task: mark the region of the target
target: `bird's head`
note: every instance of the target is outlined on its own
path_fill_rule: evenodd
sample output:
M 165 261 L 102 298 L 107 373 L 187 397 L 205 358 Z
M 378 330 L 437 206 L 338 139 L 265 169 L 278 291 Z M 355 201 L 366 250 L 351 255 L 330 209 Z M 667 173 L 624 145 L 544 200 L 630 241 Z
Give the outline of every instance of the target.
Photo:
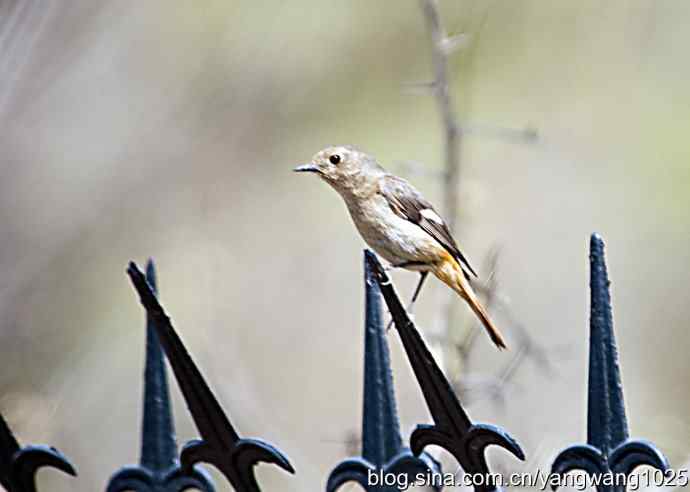
M 332 146 L 322 150 L 315 155 L 310 163 L 296 167 L 294 172 L 309 172 L 317 175 L 342 194 L 349 192 L 365 191 L 364 189 L 374 185 L 380 175 L 384 173 L 383 169 L 378 165 L 373 157 L 351 146 Z

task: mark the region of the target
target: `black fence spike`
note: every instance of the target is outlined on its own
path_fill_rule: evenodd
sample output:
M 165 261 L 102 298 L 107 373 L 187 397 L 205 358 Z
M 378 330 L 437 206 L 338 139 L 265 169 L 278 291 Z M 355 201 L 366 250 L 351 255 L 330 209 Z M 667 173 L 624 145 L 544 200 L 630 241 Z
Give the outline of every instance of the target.
M 32 445 L 21 447 L 4 418 L 0 413 L 0 484 L 9 492 L 37 492 L 35 480 L 36 473 L 42 467 L 52 467 L 72 476 L 76 476 L 76 470 L 66 457 L 55 448 L 43 445 Z
M 590 332 L 587 430 L 587 445 L 571 445 L 557 456 L 552 466 L 552 472 L 562 476 L 573 470 L 583 470 L 589 474 L 602 476 L 606 473 L 628 475 L 639 465 L 648 465 L 666 472 L 669 465 L 663 454 L 650 442 L 639 440 L 630 440 L 623 396 L 623 391 L 614 332 L 608 274 L 605 259 L 603 239 L 597 234 L 592 234 L 590 242 Z M 601 481 L 596 490 L 603 492 L 625 490 L 625 485 L 611 480 L 607 482 Z M 553 490 L 557 489 L 557 484 L 552 485 Z
M 395 400 L 392 374 L 390 364 L 390 356 L 382 319 L 380 292 L 365 261 L 365 321 L 364 386 L 362 429 L 362 457 L 378 467 L 383 467 L 387 461 L 400 451 L 402 442 Z
M 202 439 L 190 442 L 183 447 L 180 459 L 183 469 L 189 471 L 195 463 L 206 462 L 218 468 L 238 492 L 260 492 L 252 467 L 260 462 L 272 463 L 291 473 L 295 473 L 286 456 L 271 444 L 259 439 L 241 439 L 235 430 L 175 331 L 169 319 L 143 274 L 132 261 L 127 271 L 167 356 L 193 419 Z
M 205 492 L 213 492 L 215 488 L 209 475 L 201 468 L 195 467 L 188 473 L 181 468 L 177 459 L 177 447 L 164 358 L 155 328 L 149 316 L 147 316 L 146 333 L 146 354 L 144 378 L 143 411 L 140 462 L 139 466 L 127 466 L 120 469 L 109 480 L 106 491 L 111 492 L 131 491 L 138 492 L 179 492 L 192 488 Z M 146 280 L 154 293 L 158 294 L 155 266 L 152 259 L 148 260 L 146 270 Z
M 408 483 L 413 483 L 416 474 L 429 472 L 440 474 L 440 464 L 425 452 L 419 457 L 415 457 L 408 448 L 403 447 L 396 406 L 389 351 L 381 309 L 381 292 L 365 257 L 364 266 L 365 303 L 364 397 L 363 402 L 362 433 L 362 457 L 350 458 L 337 465 L 328 477 L 325 491 L 332 492 L 345 483 L 353 481 L 358 483 L 369 492 L 380 492 L 399 491 L 397 487 L 388 487 L 382 484 L 372 484 L 368 474 L 398 475 L 406 474 Z
M 593 234 L 590 243 L 590 351 L 588 393 L 588 443 L 608 455 L 616 445 L 629 438 L 627 419 L 624 404 L 620 371 L 613 327 L 611 301 L 609 287 L 610 283 L 605 262 L 603 241 L 598 235 Z
M 147 318 L 146 337 L 146 360 L 145 365 L 141 453 L 140 462 L 141 466 L 157 473 L 163 472 L 176 464 L 177 449 L 172 411 L 169 394 L 164 357 L 156 332 L 151 322 Z M 155 294 L 159 294 L 154 264 L 151 258 L 147 263 L 146 278 Z
M 367 250 L 366 258 L 379 286 L 392 317 L 435 424 L 417 426 L 410 439 L 410 444 L 413 454 L 418 455 L 429 445 L 438 445 L 452 454 L 466 473 L 482 477 L 474 480 L 474 489 L 478 492 L 492 491 L 498 488 L 489 471 L 485 456 L 485 448 L 490 445 L 497 445 L 507 450 L 519 459 L 524 461 L 524 454 L 518 443 L 506 432 L 497 426 L 482 424 L 473 424 L 460 404 L 447 379 L 443 374 L 402 305 L 388 276 L 373 252 Z

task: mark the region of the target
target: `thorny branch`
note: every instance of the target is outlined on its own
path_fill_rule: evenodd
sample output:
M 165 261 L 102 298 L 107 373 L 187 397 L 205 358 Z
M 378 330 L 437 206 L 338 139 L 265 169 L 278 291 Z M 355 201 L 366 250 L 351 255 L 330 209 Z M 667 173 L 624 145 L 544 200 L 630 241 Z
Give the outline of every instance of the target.
M 447 224 L 451 233 L 456 232 L 456 226 L 459 203 L 460 148 L 462 138 L 449 88 L 448 75 L 447 51 L 443 48 L 446 43 L 447 36 L 442 25 L 438 9 L 437 0 L 420 0 L 423 12 L 431 40 L 431 51 L 434 70 L 434 78 L 430 85 L 440 113 L 444 130 L 443 209 Z M 442 314 L 440 318 L 440 331 L 447 340 L 451 342 L 451 322 L 454 317 L 455 307 L 450 296 L 445 296 L 442 308 Z M 449 363 L 449 357 L 445 361 L 446 370 L 449 374 L 455 371 L 456 367 L 451 367 Z
M 448 75 L 447 52 L 444 48 L 447 44 L 447 37 L 442 26 L 436 0 L 421 0 L 422 6 L 430 33 L 432 46 L 432 56 L 435 75 L 431 85 L 443 121 L 444 135 L 445 162 L 444 199 L 443 209 L 447 215 L 446 219 L 449 229 L 454 233 L 456 222 L 456 217 L 459 204 L 459 184 L 460 164 L 459 160 L 461 140 L 462 135 L 459 129 L 452 99 L 449 90 Z
M 430 36 L 435 79 L 428 86 L 433 92 L 442 120 L 444 131 L 443 209 L 451 232 L 455 232 L 459 207 L 460 161 L 460 152 L 463 134 L 457 119 L 449 87 L 448 58 L 452 51 L 463 44 L 465 37 L 461 35 L 450 37 L 446 34 L 441 21 L 437 0 L 420 0 L 421 6 Z M 498 253 L 494 251 L 489 254 L 487 260 L 490 274 L 486 283 L 476 282 L 472 283 L 483 299 L 488 309 L 495 308 L 500 310 L 509 321 L 517 343 L 512 352 L 512 357 L 498 375 L 488 378 L 481 385 L 500 398 L 506 383 L 510 381 L 525 359 L 530 358 L 544 369 L 550 369 L 548 357 L 545 349 L 538 344 L 524 327 L 512 314 L 507 301 L 498 291 L 496 277 Z M 472 322 L 463 339 L 454 345 L 463 373 L 463 377 L 454 377 L 454 385 L 462 393 L 475 389 L 468 385 L 467 369 L 469 357 L 478 331 L 476 322 Z M 449 302 L 444 305 L 442 321 L 442 332 L 446 343 L 451 339 L 451 322 L 453 318 L 453 303 Z M 536 131 L 526 129 L 523 133 L 525 141 L 530 141 L 536 138 Z
M 510 351 L 510 360 L 493 376 L 473 377 L 468 374 L 453 379 L 452 383 L 457 390 L 466 397 L 478 393 L 482 393 L 496 400 L 503 401 L 503 393 L 505 386 L 511 382 L 517 371 L 525 360 L 529 359 L 545 373 L 551 373 L 553 369 L 546 349 L 535 341 L 526 328 L 514 315 L 511 309 L 509 300 L 500 293 L 498 281 L 498 252 L 494 249 L 488 255 L 486 271 L 490 272 L 485 283 L 473 282 L 474 288 L 484 300 L 487 309 L 495 312 L 500 311 L 508 322 L 516 341 L 514 349 Z M 464 339 L 454 346 L 461 360 L 465 361 L 469 358 L 476 334 L 480 332 L 480 328 L 477 322 L 473 320 Z

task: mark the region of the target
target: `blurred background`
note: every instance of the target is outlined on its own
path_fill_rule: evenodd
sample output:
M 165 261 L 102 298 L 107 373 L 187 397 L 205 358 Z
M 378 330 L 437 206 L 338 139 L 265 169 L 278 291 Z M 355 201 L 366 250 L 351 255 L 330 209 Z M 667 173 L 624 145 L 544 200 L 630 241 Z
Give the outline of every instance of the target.
M 50 491 L 100 491 L 116 468 L 138 460 L 144 341 L 144 314 L 124 272 L 128 261 L 156 258 L 162 300 L 185 342 L 240 433 L 271 440 L 289 456 L 298 473 L 291 477 L 274 467 L 257 468 L 265 490 L 320 490 L 332 466 L 357 448 L 350 442 L 360 429 L 362 388 L 363 295 L 361 242 L 337 194 L 313 177 L 290 172 L 327 144 L 353 143 L 374 154 L 386 168 L 412 180 L 433 202 L 442 200 L 443 130 L 434 99 L 414 84 L 431 81 L 433 69 L 428 31 L 418 2 L 220 1 L 191 2 L 0 0 L 0 409 L 23 443 L 48 443 L 59 448 L 78 466 L 77 480 L 49 470 L 39 473 L 39 485 Z M 448 32 L 468 34 L 466 46 L 448 59 L 451 88 L 461 126 L 471 130 L 463 140 L 457 236 L 466 254 L 485 277 L 484 257 L 498 248 L 500 292 L 510 301 L 511 314 L 549 354 L 549 372 L 526 358 L 499 398 L 471 398 L 466 402 L 472 419 L 502 425 L 518 439 L 530 460 L 524 465 L 495 450 L 489 457 L 509 470 L 547 468 L 560 448 L 585 439 L 589 234 L 598 230 L 606 241 L 625 394 L 632 435 L 652 439 L 677 468 L 690 461 L 690 338 L 688 334 L 690 259 L 690 66 L 687 62 L 690 4 L 682 0 L 583 2 L 440 0 L 441 15 Z M 396 334 L 390 335 L 399 410 L 404 435 L 429 416 Z M 446 291 L 433 279 L 416 307 L 416 321 L 430 339 Z M 470 356 L 472 374 L 490 376 L 507 360 L 481 336 Z M 171 380 L 179 443 L 197 436 L 175 383 Z M 393 279 L 407 298 L 417 275 L 400 271 Z M 510 342 L 514 337 L 510 319 L 496 315 Z M 512 130 L 535 129 L 537 138 L 512 138 Z M 459 330 L 471 317 L 461 304 Z

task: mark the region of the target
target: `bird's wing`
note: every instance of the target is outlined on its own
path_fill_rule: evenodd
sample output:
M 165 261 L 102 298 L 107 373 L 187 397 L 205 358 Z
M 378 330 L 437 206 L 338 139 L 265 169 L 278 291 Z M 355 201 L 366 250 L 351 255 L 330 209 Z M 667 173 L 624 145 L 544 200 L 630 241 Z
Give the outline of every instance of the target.
M 381 180 L 380 191 L 393 211 L 400 217 L 417 225 L 437 241 L 464 267 L 476 277 L 477 275 L 467 260 L 459 249 L 446 224 L 440 216 L 434 209 L 431 203 L 427 200 L 408 182 L 393 175 L 387 174 Z

